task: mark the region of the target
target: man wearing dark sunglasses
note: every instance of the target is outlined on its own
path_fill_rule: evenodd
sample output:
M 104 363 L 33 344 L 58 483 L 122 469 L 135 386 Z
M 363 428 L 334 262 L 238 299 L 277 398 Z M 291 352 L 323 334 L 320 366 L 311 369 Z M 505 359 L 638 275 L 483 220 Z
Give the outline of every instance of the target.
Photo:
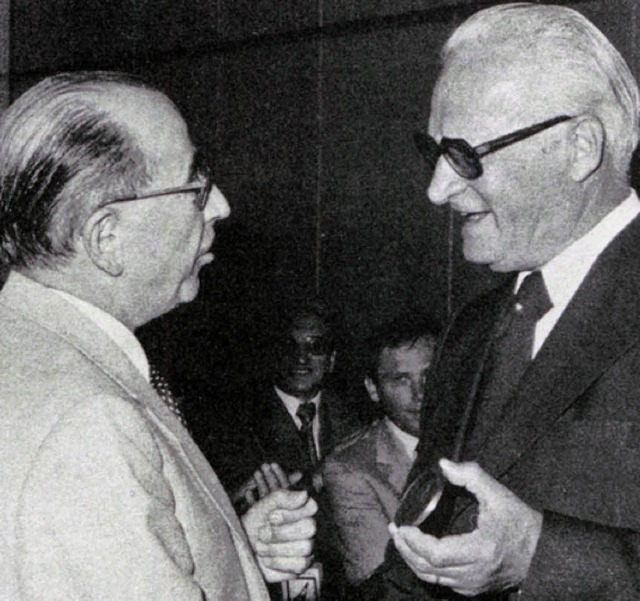
M 202 445 L 241 514 L 259 499 L 280 488 L 309 487 L 318 501 L 317 528 L 315 557 L 323 566 L 322 598 L 331 601 L 340 597 L 341 581 L 336 571 L 341 567 L 338 557 L 330 552 L 329 540 L 334 530 L 320 476 L 320 464 L 339 441 L 360 427 L 362 422 L 353 407 L 333 391 L 330 382 L 337 353 L 335 316 L 324 304 L 316 300 L 305 300 L 292 302 L 277 312 L 270 325 L 263 366 L 267 373 L 257 381 L 247 381 L 235 395 L 237 402 L 233 419 L 222 436 L 214 436 Z M 277 586 L 273 598 L 281 600 L 282 594 Z
M 166 389 L 155 387 L 147 357 L 133 330 L 197 295 L 199 270 L 213 259 L 214 223 L 230 214 L 227 200 L 213 184 L 194 146 L 183 118 L 167 96 L 136 79 L 119 73 L 76 73 L 48 77 L 19 98 L 0 118 L 0 260 L 11 270 L 0 296 L 0 404 L 2 409 L 0 494 L 4 508 L 0 522 L 0 599 L 174 600 L 267 601 L 265 579 L 279 582 L 305 570 L 310 562 L 316 504 L 305 491 L 279 491 L 257 503 L 240 521 L 218 479 L 177 416 Z
M 640 598 L 640 486 L 640 218 L 640 203 L 627 178 L 632 153 L 638 141 L 639 94 L 637 84 L 622 57 L 596 28 L 577 12 L 559 6 L 525 4 L 496 6 L 476 13 L 455 31 L 443 49 L 443 66 L 433 93 L 428 129 L 414 139 L 432 174 L 427 196 L 433 204 L 450 207 L 461 219 L 464 257 L 469 261 L 514 274 L 503 287 L 486 294 L 461 312 L 448 331 L 435 372 L 435 410 L 424 417 L 417 458 L 410 475 L 402 515 L 412 518 L 390 526 L 393 540 L 385 563 L 361 590 L 368 599 L 450 599 L 479 596 L 483 599 L 566 600 Z M 431 505 L 433 514 L 414 510 Z

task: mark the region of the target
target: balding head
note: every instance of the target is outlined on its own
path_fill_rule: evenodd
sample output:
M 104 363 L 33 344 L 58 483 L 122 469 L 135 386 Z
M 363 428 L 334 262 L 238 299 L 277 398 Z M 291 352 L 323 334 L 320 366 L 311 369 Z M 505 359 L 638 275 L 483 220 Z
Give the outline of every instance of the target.
M 121 74 L 105 72 L 79 73 L 52 75 L 23 94 L 0 118 L 0 250 L 2 263 L 13 267 L 24 268 L 52 266 L 63 263 L 73 254 L 74 238 L 85 216 L 105 198 L 139 186 L 149 179 L 151 166 L 145 153 L 138 145 L 137 136 L 127 125 L 126 112 L 112 110 L 121 95 L 159 94 L 140 81 Z

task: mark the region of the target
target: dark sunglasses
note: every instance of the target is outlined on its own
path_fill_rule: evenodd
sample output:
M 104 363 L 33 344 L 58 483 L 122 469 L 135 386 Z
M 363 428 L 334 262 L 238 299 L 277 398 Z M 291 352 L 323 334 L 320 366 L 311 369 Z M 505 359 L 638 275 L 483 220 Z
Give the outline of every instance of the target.
M 454 139 L 443 137 L 439 143 L 430 135 L 419 132 L 414 133 L 414 140 L 417 148 L 425 160 L 431 164 L 434 169 L 441 154 L 457 174 L 466 179 L 472 180 L 480 177 L 483 173 L 481 158 L 489 154 L 530 137 L 555 125 L 574 118 L 570 116 L 562 115 L 499 137 L 474 147 L 469 144 L 466 140 L 458 138 Z
M 329 354 L 331 350 L 329 341 L 324 337 L 311 338 L 299 343 L 293 338 L 286 337 L 280 340 L 279 347 L 279 351 L 282 356 L 294 357 L 300 355 L 322 356 Z
M 199 180 L 185 185 L 150 191 L 138 194 L 136 193 L 111 199 L 100 204 L 104 206 L 111 204 L 165 196 L 192 192 L 195 193 L 194 203 L 199 210 L 203 211 L 206 205 L 213 185 L 210 174 L 210 170 L 201 153 L 196 151 L 192 164 L 190 178 Z

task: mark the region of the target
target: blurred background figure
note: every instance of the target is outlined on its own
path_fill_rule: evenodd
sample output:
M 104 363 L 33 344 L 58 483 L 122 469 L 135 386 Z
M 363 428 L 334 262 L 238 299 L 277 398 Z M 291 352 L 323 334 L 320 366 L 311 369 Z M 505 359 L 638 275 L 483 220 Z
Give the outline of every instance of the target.
M 355 584 L 369 576 L 383 560 L 386 545 L 389 540 L 388 525 L 393 519 L 405 482 L 414 459 L 420 428 L 420 417 L 425 398 L 429 371 L 432 365 L 440 332 L 438 324 L 434 320 L 407 316 L 400 318 L 380 329 L 369 341 L 364 384 L 371 400 L 379 407 L 380 418 L 360 430 L 338 446 L 327 459 L 323 467 L 324 481 L 337 530 L 337 543 L 346 577 L 350 584 Z

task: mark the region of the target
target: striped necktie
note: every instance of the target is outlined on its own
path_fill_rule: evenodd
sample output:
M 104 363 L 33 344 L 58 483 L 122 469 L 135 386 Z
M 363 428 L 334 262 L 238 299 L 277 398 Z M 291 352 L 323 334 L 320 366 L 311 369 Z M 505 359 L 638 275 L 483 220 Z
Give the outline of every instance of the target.
M 312 467 L 316 466 L 318 462 L 318 455 L 313 434 L 313 421 L 316 414 L 316 407 L 314 403 L 310 402 L 301 402 L 296 413 L 302 424 L 300 431 L 306 446 L 309 459 Z

